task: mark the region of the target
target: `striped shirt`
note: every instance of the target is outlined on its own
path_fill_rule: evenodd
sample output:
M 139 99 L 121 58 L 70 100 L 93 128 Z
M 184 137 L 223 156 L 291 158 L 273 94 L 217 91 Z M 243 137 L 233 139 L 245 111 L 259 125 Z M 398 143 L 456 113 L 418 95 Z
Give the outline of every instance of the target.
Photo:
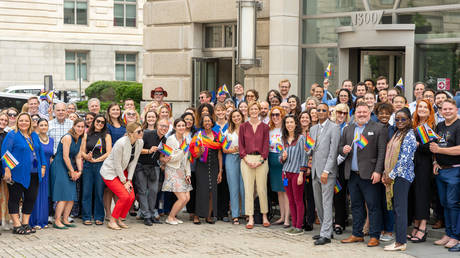
M 53 153 L 55 154 L 62 137 L 71 129 L 73 125 L 73 121 L 69 119 L 65 119 L 63 123 L 59 123 L 57 119 L 52 119 L 54 120 L 49 121 L 49 125 L 48 136 L 54 139 L 54 146 Z
M 287 151 L 287 159 L 283 162 L 281 161 L 282 155 L 280 155 L 280 160 L 283 165 L 282 171 L 287 172 L 296 173 L 305 172 L 307 168 L 307 163 L 308 161 L 307 154 L 304 149 L 305 139 L 304 135 L 300 135 L 297 141 L 293 141 L 290 146 L 287 142 L 284 142 L 284 150 Z

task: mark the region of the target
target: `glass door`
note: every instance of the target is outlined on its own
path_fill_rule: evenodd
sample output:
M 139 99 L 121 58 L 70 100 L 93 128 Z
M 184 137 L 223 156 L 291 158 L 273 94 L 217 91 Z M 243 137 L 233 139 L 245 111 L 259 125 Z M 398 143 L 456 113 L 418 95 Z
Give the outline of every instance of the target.
M 360 72 L 360 81 L 370 78 L 375 81 L 379 76 L 387 76 L 390 86 L 395 86 L 399 79 L 404 77 L 405 51 L 361 51 Z
M 199 93 L 206 90 L 212 92 L 217 89 L 218 73 L 218 59 L 214 58 L 206 59 L 208 58 L 193 58 L 193 87 L 192 98 L 191 103 L 195 105 L 195 106 L 199 105 Z

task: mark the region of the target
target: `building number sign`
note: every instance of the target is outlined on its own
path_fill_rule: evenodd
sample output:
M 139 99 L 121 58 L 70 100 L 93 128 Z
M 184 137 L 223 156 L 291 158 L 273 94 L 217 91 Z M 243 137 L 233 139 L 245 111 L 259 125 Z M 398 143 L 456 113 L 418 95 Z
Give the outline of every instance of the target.
M 354 27 L 375 26 L 373 25 L 379 24 L 381 20 L 383 15 L 383 11 L 365 11 L 363 12 L 356 12 L 351 15 L 352 25 Z

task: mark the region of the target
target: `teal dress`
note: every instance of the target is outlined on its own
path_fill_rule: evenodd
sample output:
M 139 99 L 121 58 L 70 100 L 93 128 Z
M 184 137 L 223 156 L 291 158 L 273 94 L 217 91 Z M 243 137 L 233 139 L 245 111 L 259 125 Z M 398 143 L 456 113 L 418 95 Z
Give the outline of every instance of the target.
M 51 183 L 50 187 L 53 201 L 77 201 L 78 199 L 76 188 L 76 182 L 71 180 L 68 174 L 68 169 L 64 161 L 63 156 L 63 146 L 62 142 L 60 142 L 54 159 L 51 165 L 50 172 L 50 179 Z M 71 161 L 74 170 L 76 170 L 76 157 L 80 150 L 81 140 L 81 136 L 76 143 L 72 137 L 69 153 L 69 157 Z

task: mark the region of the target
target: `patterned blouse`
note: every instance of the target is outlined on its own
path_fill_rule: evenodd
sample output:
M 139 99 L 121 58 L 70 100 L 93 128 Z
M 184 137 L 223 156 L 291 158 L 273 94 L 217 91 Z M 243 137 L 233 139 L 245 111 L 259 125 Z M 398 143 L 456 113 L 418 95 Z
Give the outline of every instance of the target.
M 389 174 L 389 177 L 394 180 L 397 177 L 401 177 L 409 181 L 409 182 L 413 182 L 415 176 L 414 169 L 414 155 L 417 148 L 417 143 L 415 135 L 413 130 L 410 130 L 406 135 L 402 144 L 401 147 L 397 163 L 396 164 Z

